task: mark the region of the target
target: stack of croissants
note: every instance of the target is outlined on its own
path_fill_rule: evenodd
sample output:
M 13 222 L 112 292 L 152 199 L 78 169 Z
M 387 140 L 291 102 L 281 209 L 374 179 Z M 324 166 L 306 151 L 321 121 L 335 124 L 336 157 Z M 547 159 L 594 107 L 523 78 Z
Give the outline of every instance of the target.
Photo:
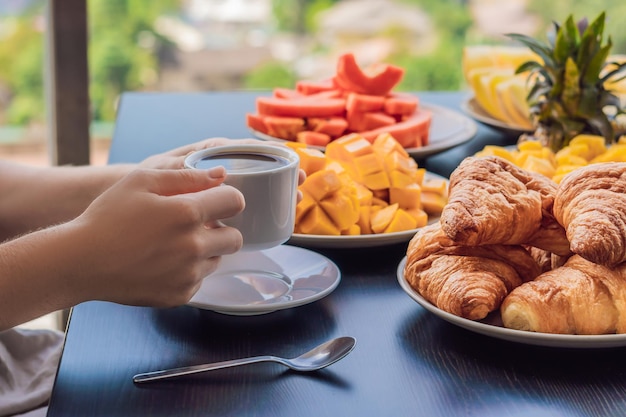
M 404 276 L 411 287 L 430 303 L 445 311 L 470 320 L 480 320 L 499 310 L 504 327 L 520 330 L 559 334 L 599 334 L 626 333 L 626 163 L 614 162 L 594 164 L 572 171 L 558 185 L 545 176 L 524 170 L 499 157 L 467 157 L 450 176 L 448 204 L 444 208 L 439 221 L 419 230 L 408 245 Z

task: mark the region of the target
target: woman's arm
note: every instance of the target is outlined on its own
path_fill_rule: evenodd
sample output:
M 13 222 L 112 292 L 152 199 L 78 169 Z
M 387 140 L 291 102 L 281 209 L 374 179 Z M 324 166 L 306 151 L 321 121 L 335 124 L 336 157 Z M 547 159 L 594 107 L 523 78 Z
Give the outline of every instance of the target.
M 95 198 L 133 169 L 135 165 L 114 165 L 98 167 L 91 166 L 77 167 L 33 167 L 0 160 L 0 231 L 0 241 L 31 231 L 70 220 L 81 214 Z
M 240 192 L 230 186 L 220 186 L 226 174 L 222 167 L 207 172 L 199 170 L 155 170 L 137 169 L 116 183 L 95 199 L 84 212 L 71 221 L 23 235 L 0 245 L 0 331 L 50 312 L 69 307 L 88 300 L 101 300 L 133 305 L 174 306 L 186 303 L 200 286 L 202 279 L 215 269 L 220 256 L 233 253 L 240 249 L 243 237 L 236 229 L 222 226 L 219 220 L 233 216 L 243 210 L 245 202 Z
M 194 151 L 231 142 L 226 138 L 209 139 L 148 158 L 137 165 L 35 168 L 0 161 L 0 331 L 50 312 L 69 307 L 81 302 L 95 299 L 135 305 L 170 306 L 184 304 L 198 289 L 204 277 L 215 269 L 220 256 L 233 253 L 240 249 L 242 242 L 241 234 L 235 229 L 222 226 L 218 220 L 231 217 L 243 210 L 245 203 L 240 192 L 229 186 L 221 186 L 227 172 L 219 167 L 208 171 L 183 169 L 185 156 Z M 299 181 L 303 183 L 305 176 L 301 170 Z
M 185 157 L 192 152 L 209 147 L 232 144 L 234 140 L 225 138 L 209 138 L 162 153 L 148 157 L 139 164 L 111 165 L 106 166 L 58 167 L 33 167 L 0 160 L 0 242 L 33 230 L 67 221 L 76 217 L 100 194 L 135 168 L 183 169 Z M 260 143 L 254 139 L 237 139 L 243 143 Z

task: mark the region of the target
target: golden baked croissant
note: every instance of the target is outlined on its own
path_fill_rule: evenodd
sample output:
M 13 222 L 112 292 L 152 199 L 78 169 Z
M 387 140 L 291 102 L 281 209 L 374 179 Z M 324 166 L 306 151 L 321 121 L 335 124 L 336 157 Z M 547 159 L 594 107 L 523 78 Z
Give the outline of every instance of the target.
M 469 247 L 457 245 L 444 234 L 439 223 L 434 223 L 419 230 L 409 243 L 404 273 L 404 277 L 411 286 L 428 301 L 439 308 L 455 315 L 473 320 L 483 319 L 490 312 L 498 309 L 502 301 L 511 290 L 524 282 L 535 278 L 540 272 L 539 266 L 528 252 L 522 246 L 489 245 Z
M 553 216 L 552 209 L 557 186 L 552 180 L 544 176 L 521 169 L 505 159 L 493 156 L 465 158 L 450 177 L 448 203 L 444 208 L 440 219 L 444 233 L 458 245 L 474 246 L 487 244 L 524 245 L 534 246 L 561 255 L 568 255 L 570 252 L 564 229 Z
M 563 266 L 542 274 L 532 281 L 523 284 L 512 291 L 502 303 L 501 314 L 504 326 L 514 329 L 548 333 L 571 334 L 591 334 L 626 333 L 626 262 L 613 269 L 589 261 L 577 255 L 573 255 Z
M 626 163 L 612 162 L 591 165 L 580 168 L 568 174 L 560 183 L 555 197 L 554 214 L 559 223 L 565 228 L 572 252 L 577 254 L 593 262 L 610 266 L 614 266 L 626 260 Z
M 525 247 L 526 249 L 536 261 L 540 267 L 541 272 L 545 272 L 556 268 L 563 265 L 567 260 L 570 256 L 560 256 L 542 249 L 534 247 Z

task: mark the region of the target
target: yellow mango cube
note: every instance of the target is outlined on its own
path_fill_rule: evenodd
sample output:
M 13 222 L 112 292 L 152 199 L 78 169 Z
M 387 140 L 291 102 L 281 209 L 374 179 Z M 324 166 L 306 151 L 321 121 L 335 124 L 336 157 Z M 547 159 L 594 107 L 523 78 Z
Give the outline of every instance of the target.
M 392 153 L 384 155 L 384 161 L 385 169 L 390 173 L 394 171 L 399 171 L 413 176 L 418 168 L 418 166 L 414 159 L 409 156 L 405 156 L 397 152 L 392 152 Z
M 576 165 L 560 165 L 556 168 L 555 173 L 552 177 L 552 180 L 558 184 L 562 179 L 564 177 L 571 172 L 581 167 L 582 166 Z
M 340 179 L 343 184 L 350 183 L 354 183 L 354 179 L 356 175 L 353 171 L 351 167 L 344 163 L 339 161 L 331 160 L 327 160 L 325 167 L 326 170 L 334 171 L 338 175 Z
M 306 179 L 306 180 L 300 187 L 303 192 L 307 192 L 317 201 L 321 201 L 327 196 L 339 190 L 342 186 L 342 182 L 339 176 L 335 171 L 329 170 L 322 170 L 314 173 Z
M 330 170 L 335 172 L 336 173 L 341 176 L 343 175 L 347 175 L 349 174 L 345 165 L 345 164 L 339 161 L 335 160 L 331 160 L 327 158 L 325 168 L 326 170 Z
M 522 166 L 522 168 L 532 172 L 538 173 L 550 178 L 555 174 L 555 168 L 550 162 L 543 158 L 531 155 L 530 154 Z
M 422 190 L 420 201 L 423 210 L 430 215 L 440 215 L 444 207 L 447 203 L 447 198 L 439 194 Z
M 326 157 L 324 153 L 318 149 L 302 147 L 296 147 L 295 150 L 300 158 L 300 168 L 305 171 L 308 176 L 317 171 L 324 169 L 326 162 Z
M 532 140 L 529 140 L 522 142 L 517 145 L 518 150 L 523 152 L 533 150 L 533 151 L 540 150 L 544 148 L 542 144 L 540 142 Z
M 341 231 L 341 235 L 359 235 L 361 234 L 360 227 L 358 224 L 354 224 L 349 227 L 348 228 Z
M 587 162 L 592 158 L 592 152 L 590 149 L 588 144 L 580 142 L 572 144 L 571 143 L 567 146 L 559 150 L 556 154 L 556 160 L 559 164 L 563 159 L 570 158 L 578 158 L 582 159 Z
M 576 146 L 580 144 L 585 144 L 588 149 L 588 153 L 585 157 L 588 161 L 605 152 L 606 150 L 606 141 L 604 137 L 597 135 L 582 134 L 575 137 L 570 140 L 569 146 Z
M 527 151 L 521 152 L 517 152 L 515 155 L 515 159 L 514 163 L 519 167 L 523 167 L 526 162 L 527 158 L 533 157 L 541 159 L 545 156 L 544 152 L 541 150 L 529 150 Z
M 377 211 L 371 214 L 371 230 L 375 233 L 381 233 L 385 231 L 390 224 L 393 219 L 398 208 L 398 204 L 392 204 Z
M 389 182 L 391 188 L 400 188 L 408 186 L 408 185 L 416 183 L 415 176 L 409 175 L 405 173 L 398 170 L 396 170 L 389 173 Z
M 373 173 L 362 177 L 362 184 L 369 188 L 371 190 L 378 190 L 385 189 L 390 187 L 390 182 L 386 172 L 382 171 L 378 171 L 380 172 Z
M 341 137 L 329 143 L 326 147 L 325 153 L 328 158 L 346 162 L 351 162 L 356 157 L 371 153 L 372 153 L 372 144 L 366 139 L 356 133 Z
M 580 165 L 561 165 L 557 167 L 555 171 L 555 175 L 557 175 L 566 174 L 575 170 L 581 167 Z
M 421 187 L 423 191 L 431 192 L 439 194 L 443 196 L 447 195 L 448 191 L 448 183 L 446 179 L 440 178 L 429 178 L 422 181 Z
M 482 150 L 476 153 L 476 157 L 489 156 L 497 156 L 507 160 L 514 163 L 515 162 L 513 154 L 508 150 L 503 147 L 492 145 L 486 145 Z
M 302 199 L 298 203 L 296 207 L 296 211 L 295 220 L 296 224 L 301 223 L 302 219 L 311 209 L 317 205 L 317 203 L 313 197 L 307 192 L 302 191 Z
M 385 200 L 375 196 L 372 199 L 371 205 L 372 207 L 376 206 L 381 207 L 385 207 L 389 205 L 389 203 Z
M 589 161 L 585 157 L 570 153 L 571 152 L 559 152 L 556 156 L 557 165 L 577 165 L 582 166 L 587 165 Z
M 384 171 L 384 167 L 380 158 L 377 154 L 373 153 L 368 154 L 357 157 L 353 160 L 353 164 L 358 177 L 357 179 L 365 177 L 369 175 Z
M 397 152 L 406 157 L 410 157 L 410 156 L 404 147 L 391 135 L 387 133 L 383 133 L 376 138 L 372 144 L 374 151 L 380 154 L 385 155 Z
M 355 183 L 356 197 L 359 205 L 364 206 L 368 206 L 372 204 L 373 192 L 363 185 L 359 183 Z
M 309 210 L 306 216 L 304 216 L 298 225 L 299 231 L 304 234 L 329 235 L 340 235 L 340 231 L 333 223 L 320 207 L 316 205 L 316 206 Z
M 351 200 L 349 196 L 343 193 L 335 193 L 330 196 L 319 203 L 320 206 L 337 228 L 337 229 L 342 230 L 357 222 L 359 215 L 358 209 Z
M 626 144 L 618 143 L 613 145 L 605 152 L 597 156 L 590 161 L 591 163 L 610 162 L 626 162 Z
M 416 223 L 416 227 L 423 227 L 427 225 L 428 223 L 428 215 L 424 210 L 417 208 L 416 209 L 412 209 L 406 210 L 405 211 L 415 219 Z
M 418 169 L 415 176 L 415 182 L 420 185 L 422 185 L 424 181 L 426 172 L 426 169 L 424 168 L 418 168 Z
M 372 206 L 361 206 L 359 209 L 359 218 L 356 224 L 359 226 L 361 234 L 372 234 L 371 225 L 371 220 Z
M 418 184 L 414 183 L 405 187 L 397 188 L 393 187 L 389 189 L 389 203 L 393 204 L 397 203 L 401 209 L 406 209 L 404 210 L 419 208 L 421 207 L 421 196 L 422 188 Z
M 416 219 L 404 210 L 399 208 L 395 213 L 389 225 L 385 228 L 384 233 L 390 233 L 404 231 L 408 230 L 415 229 L 417 224 Z

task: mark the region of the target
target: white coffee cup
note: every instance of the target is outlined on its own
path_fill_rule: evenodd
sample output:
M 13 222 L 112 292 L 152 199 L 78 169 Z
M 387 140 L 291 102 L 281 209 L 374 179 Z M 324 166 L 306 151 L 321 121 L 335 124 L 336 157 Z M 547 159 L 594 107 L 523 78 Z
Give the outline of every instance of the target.
M 243 251 L 257 251 L 277 246 L 287 241 L 291 236 L 294 229 L 297 199 L 299 168 L 299 155 L 289 147 L 262 144 L 237 144 L 214 147 L 195 152 L 186 157 L 184 167 L 194 169 L 207 169 L 217 166 L 223 166 L 226 170 L 226 177 L 224 183 L 238 189 L 245 198 L 245 210 L 233 217 L 221 220 L 224 224 L 238 229 L 243 237 Z

